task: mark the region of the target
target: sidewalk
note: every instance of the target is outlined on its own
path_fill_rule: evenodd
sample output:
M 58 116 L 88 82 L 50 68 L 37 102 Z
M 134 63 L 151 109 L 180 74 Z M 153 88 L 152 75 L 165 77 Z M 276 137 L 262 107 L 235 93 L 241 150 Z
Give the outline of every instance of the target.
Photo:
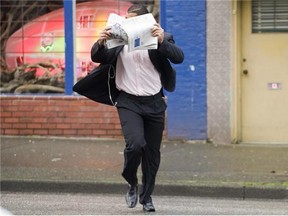
M 162 147 L 162 156 L 161 163 L 157 178 L 154 195 L 163 195 L 203 196 L 216 197 L 231 197 L 244 199 L 255 198 L 288 199 L 288 145 L 258 145 L 254 144 L 222 145 L 198 143 L 185 143 L 178 141 L 164 141 Z M 121 175 L 123 160 L 123 154 L 124 140 L 94 139 L 80 139 L 16 137 L 1 137 L 1 191 L 24 191 L 99 193 L 125 193 L 127 186 Z

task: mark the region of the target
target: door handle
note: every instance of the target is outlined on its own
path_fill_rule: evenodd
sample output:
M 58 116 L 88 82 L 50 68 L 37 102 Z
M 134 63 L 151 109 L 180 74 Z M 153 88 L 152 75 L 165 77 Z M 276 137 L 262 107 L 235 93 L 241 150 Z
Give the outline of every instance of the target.
M 243 74 L 246 75 L 248 75 L 248 70 L 244 69 L 246 70 L 243 70 Z

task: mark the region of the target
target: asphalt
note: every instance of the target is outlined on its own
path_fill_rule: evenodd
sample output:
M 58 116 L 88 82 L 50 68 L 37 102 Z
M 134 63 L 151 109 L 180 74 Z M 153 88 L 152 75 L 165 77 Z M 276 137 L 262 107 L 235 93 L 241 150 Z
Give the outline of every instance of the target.
M 161 163 L 157 177 L 154 195 L 221 197 L 245 199 L 288 199 L 288 145 L 260 144 L 233 144 L 225 145 L 200 142 L 163 141 L 161 149 Z M 42 192 L 99 193 L 126 193 L 127 186 L 121 175 L 123 160 L 123 149 L 125 144 L 123 140 L 78 138 L 20 137 L 1 136 L 1 191 Z M 141 179 L 141 168 L 137 176 Z

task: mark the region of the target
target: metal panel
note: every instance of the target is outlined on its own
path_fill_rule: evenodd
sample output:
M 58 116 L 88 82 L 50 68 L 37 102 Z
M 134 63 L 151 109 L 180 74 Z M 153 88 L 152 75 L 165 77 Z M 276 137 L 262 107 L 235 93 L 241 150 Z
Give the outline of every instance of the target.
M 76 7 L 75 0 L 70 0 L 72 1 L 64 1 L 65 31 L 65 75 L 66 73 L 65 80 L 65 94 L 67 95 L 71 95 L 74 93 L 73 92 L 72 88 L 74 83 L 75 63 L 75 31 L 74 27 L 75 25 L 75 21 Z

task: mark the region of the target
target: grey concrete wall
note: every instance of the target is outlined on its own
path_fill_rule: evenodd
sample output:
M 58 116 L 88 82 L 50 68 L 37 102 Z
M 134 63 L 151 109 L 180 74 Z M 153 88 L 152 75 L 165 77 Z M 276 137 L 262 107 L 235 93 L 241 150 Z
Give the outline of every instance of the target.
M 232 22 L 231 17 L 232 9 L 232 1 L 226 0 L 207 0 L 207 116 L 208 138 L 215 143 L 224 143 L 226 144 L 231 143 L 231 125 L 230 121 L 231 99 L 232 92 L 231 91 L 231 61 L 232 57 L 231 52 L 231 32 Z

